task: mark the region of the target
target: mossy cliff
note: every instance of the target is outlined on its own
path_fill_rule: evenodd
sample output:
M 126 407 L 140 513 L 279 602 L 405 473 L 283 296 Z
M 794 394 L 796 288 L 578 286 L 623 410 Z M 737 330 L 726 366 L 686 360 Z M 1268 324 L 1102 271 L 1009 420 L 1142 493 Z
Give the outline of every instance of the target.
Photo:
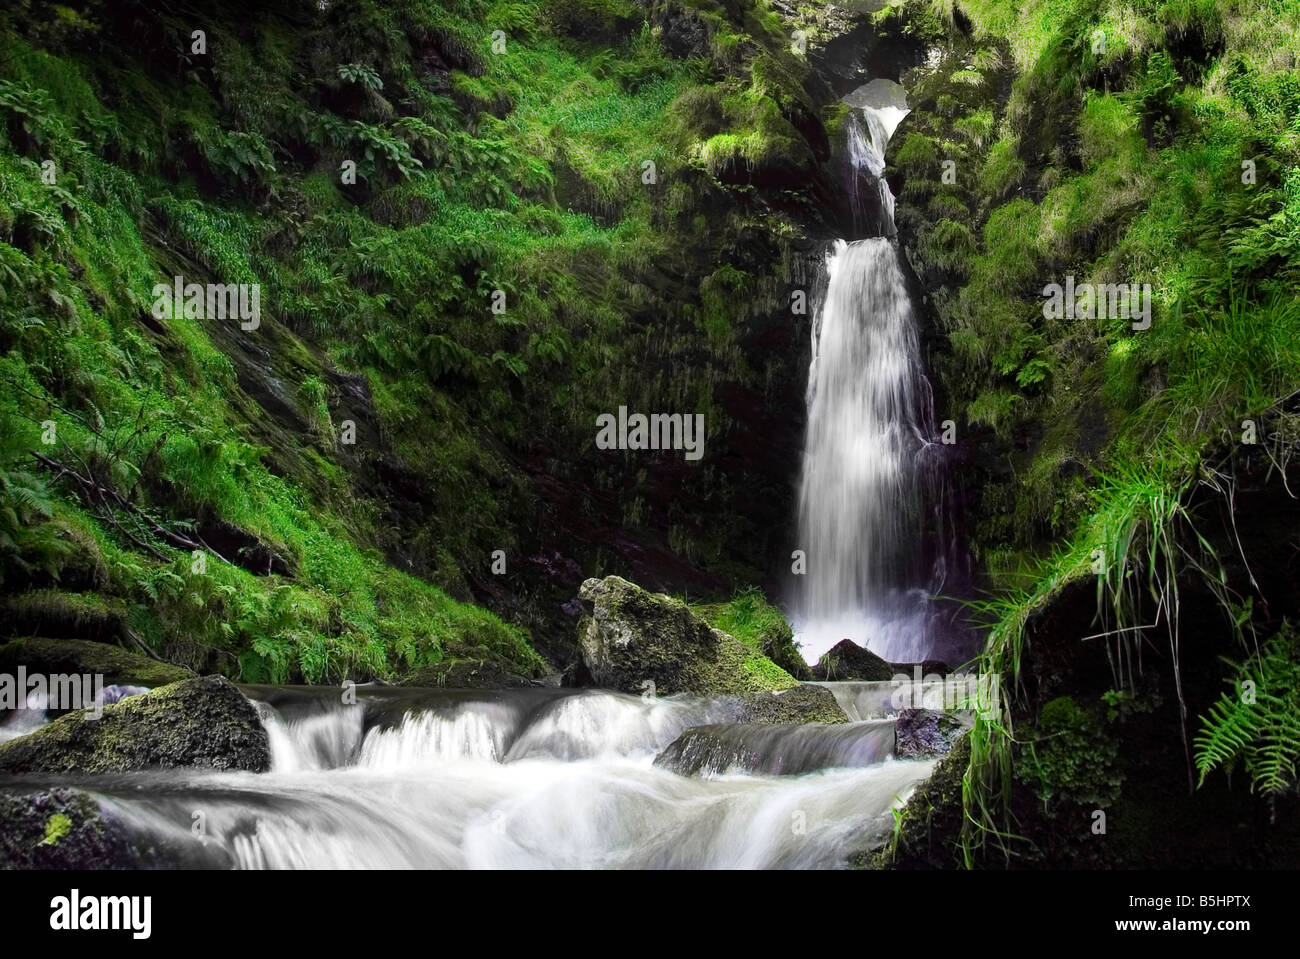
M 0 399 L 6 424 L 0 452 L 0 572 L 14 631 L 130 642 L 180 664 L 255 681 L 320 681 L 479 669 L 529 679 L 574 663 L 573 620 L 561 610 L 586 575 L 623 572 L 650 586 L 705 596 L 768 580 L 788 553 L 791 478 L 796 467 L 807 318 L 790 315 L 791 289 L 807 285 L 832 191 L 824 107 L 834 99 L 790 44 L 791 25 L 763 2 L 630 5 L 616 0 L 213 3 L 191 12 L 149 2 L 54 4 L 25 0 L 0 16 L 0 283 Z M 595 416 L 621 408 L 704 415 L 704 457 L 595 448 Z M 257 289 L 258 316 L 215 316 L 157 294 L 175 281 Z
M 1300 6 L 1294 3 L 959 2 L 911 10 L 928 52 L 901 73 L 913 110 L 894 135 L 889 158 L 902 242 L 924 301 L 928 358 L 938 386 L 937 420 L 952 419 L 964 460 L 957 477 L 989 598 L 980 608 L 991 630 L 981 668 L 1001 675 L 1007 696 L 1002 711 L 976 725 L 959 795 L 968 815 L 924 815 L 936 825 L 924 843 L 905 828 L 899 863 L 1157 865 L 1295 863 L 1295 726 L 1295 650 L 1281 638 L 1297 613 L 1295 465 L 1300 379 L 1300 140 Z M 1241 706 L 1241 679 L 1268 687 L 1273 706 Z M 1091 285 L 1099 293 L 1064 305 L 1054 295 Z M 1223 771 L 1244 763 L 1247 775 L 1226 781 Z

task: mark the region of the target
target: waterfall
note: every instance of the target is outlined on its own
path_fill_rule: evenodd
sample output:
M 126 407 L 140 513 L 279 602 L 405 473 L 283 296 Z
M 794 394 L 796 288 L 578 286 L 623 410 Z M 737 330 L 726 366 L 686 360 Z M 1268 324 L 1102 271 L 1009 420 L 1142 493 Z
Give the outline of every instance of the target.
M 935 652 L 931 595 L 943 582 L 943 559 L 925 566 L 924 529 L 925 489 L 936 473 L 930 389 L 921 366 L 916 323 L 895 243 L 894 198 L 884 178 L 886 144 L 907 110 L 900 86 L 876 79 L 844 99 L 857 110 L 848 126 L 849 194 L 853 223 L 870 234 L 854 242 L 836 241 L 826 261 L 827 287 L 814 327 L 807 397 L 808 421 L 798 501 L 799 547 L 805 551 L 807 565 L 794 611 L 803 652 L 810 662 L 845 638 L 894 662 L 920 661 Z

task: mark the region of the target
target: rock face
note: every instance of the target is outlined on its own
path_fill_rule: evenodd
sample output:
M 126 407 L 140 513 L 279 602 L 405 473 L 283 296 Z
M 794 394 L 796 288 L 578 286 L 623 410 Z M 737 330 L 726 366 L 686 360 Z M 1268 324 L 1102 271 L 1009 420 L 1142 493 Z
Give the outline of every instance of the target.
M 925 759 L 938 757 L 951 752 L 957 739 L 970 728 L 970 722 L 959 715 L 949 712 L 920 708 L 913 708 L 900 711 L 896 722 L 897 744 L 896 756 L 900 759 Z
M 812 671 L 812 678 L 819 681 L 889 681 L 897 671 L 894 666 L 848 639 L 844 639 L 821 657 Z
M 52 790 L 22 795 L 0 794 L 0 869 L 134 869 L 153 865 L 149 856 L 137 849 L 118 823 L 104 816 L 93 799 L 78 790 L 58 788 Z
M 802 684 L 783 690 L 750 694 L 742 698 L 742 722 L 763 724 L 816 723 L 836 724 L 848 722 L 849 718 L 829 690 L 823 687 L 806 684 Z
M 186 668 L 156 661 L 109 644 L 84 640 L 38 638 L 14 639 L 0 648 L 0 673 L 16 674 L 18 666 L 24 666 L 29 673 L 58 674 L 101 674 L 105 685 L 123 685 L 157 687 L 193 678 L 194 674 Z
M 691 612 L 685 604 L 666 595 L 653 594 L 617 576 L 584 581 L 580 592 L 584 613 L 578 628 L 579 642 L 584 662 L 595 685 L 631 692 L 643 692 L 652 682 L 654 693 L 664 695 L 679 693 L 714 694 L 744 694 L 797 687 L 796 680 L 766 657 L 726 633 L 713 629 Z
M 225 678 L 212 676 L 175 683 L 103 708 L 102 716 L 95 720 L 82 711 L 71 712 L 32 733 L 0 746 L 0 773 L 49 772 L 114 772 L 187 766 L 227 770 L 265 771 L 270 765 L 269 741 L 252 704 Z

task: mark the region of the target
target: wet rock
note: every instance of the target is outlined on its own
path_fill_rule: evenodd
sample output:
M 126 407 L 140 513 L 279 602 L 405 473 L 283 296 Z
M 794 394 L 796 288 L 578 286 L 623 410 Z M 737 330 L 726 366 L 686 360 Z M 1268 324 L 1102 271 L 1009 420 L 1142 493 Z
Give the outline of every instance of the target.
M 848 639 L 844 639 L 821 657 L 812 671 L 812 679 L 819 681 L 888 681 L 897 673 L 896 667 Z
M 970 728 L 970 721 L 956 713 L 920 708 L 902 710 L 896 719 L 897 741 L 897 759 L 921 759 L 938 757 L 950 753 L 958 738 Z
M 16 674 L 18 667 L 23 665 L 29 674 L 101 674 L 105 685 L 143 686 L 153 688 L 193 678 L 194 674 L 186 668 L 156 661 L 113 645 L 85 640 L 41 638 L 16 639 L 0 647 L 0 673 Z
M 653 594 L 621 578 L 614 576 L 586 580 L 579 593 L 585 609 L 578 628 L 579 644 L 586 667 L 595 685 L 638 693 L 652 688 L 656 694 L 692 693 L 701 694 L 743 694 L 796 687 L 797 681 L 766 657 L 726 633 L 713 629 L 692 613 L 685 603 L 663 594 Z
M 849 718 L 838 704 L 830 690 L 820 686 L 802 684 L 784 690 L 755 693 L 742 698 L 742 722 L 762 724 L 817 723 L 835 724 L 848 722 Z
M 104 642 L 112 641 L 120 634 L 126 612 L 125 605 L 120 599 L 106 597 L 95 592 L 79 593 L 55 589 L 40 589 L 5 598 L 0 604 L 0 633 L 7 636 L 39 635 L 60 637 L 64 636 Z
M 108 772 L 189 766 L 228 770 L 264 771 L 270 767 L 269 742 L 254 707 L 229 680 L 214 676 L 181 681 L 104 707 L 99 719 L 84 711 L 72 712 L 27 735 L 0 745 L 0 772 L 15 773 L 46 772 Z
M 0 869 L 135 869 L 150 866 L 150 854 L 137 848 L 119 823 L 103 815 L 97 803 L 86 794 L 72 789 L 56 788 L 46 791 L 24 794 L 0 794 Z
M 741 772 L 771 775 L 797 775 L 827 768 L 860 768 L 884 761 L 894 749 L 894 730 L 891 720 L 838 726 L 777 724 L 761 726 L 738 724 L 704 725 L 687 729 L 655 758 L 655 765 L 688 776 Z

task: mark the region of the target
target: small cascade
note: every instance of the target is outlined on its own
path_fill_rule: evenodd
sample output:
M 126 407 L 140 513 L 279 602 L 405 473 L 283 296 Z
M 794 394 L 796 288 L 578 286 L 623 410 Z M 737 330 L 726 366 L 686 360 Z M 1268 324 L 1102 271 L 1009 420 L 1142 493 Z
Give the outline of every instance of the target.
M 850 719 L 856 721 L 890 718 L 906 708 L 922 708 L 936 710 L 950 709 L 964 702 L 964 697 L 958 697 L 952 684 L 942 678 L 919 682 L 867 681 L 823 682 L 815 683 L 830 690 L 841 708 Z
M 273 771 L 263 774 L 176 769 L 112 775 L 56 777 L 58 784 L 85 790 L 161 865 L 197 868 L 833 868 L 886 841 L 892 827 L 891 811 L 932 768 L 932 761 L 892 761 L 893 722 L 795 726 L 736 726 L 738 702 L 732 698 L 672 697 L 648 699 L 600 690 L 529 689 L 482 691 L 358 687 L 355 705 L 342 703 L 335 688 L 246 687 L 271 738 Z M 662 752 L 681 743 L 678 772 Z M 788 827 L 797 812 L 808 828 L 798 835 Z M 204 810 L 203 831 L 193 831 L 195 809 Z

